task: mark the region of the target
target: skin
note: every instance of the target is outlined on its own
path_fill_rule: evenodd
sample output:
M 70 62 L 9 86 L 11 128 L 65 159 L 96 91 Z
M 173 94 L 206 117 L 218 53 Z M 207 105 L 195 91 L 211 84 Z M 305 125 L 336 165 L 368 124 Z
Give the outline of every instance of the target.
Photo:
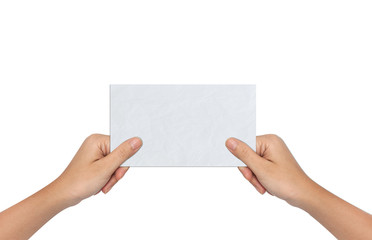
M 350 204 L 326 190 L 309 178 L 301 168 L 292 155 L 283 140 L 275 135 L 265 135 L 256 137 L 256 153 L 246 143 L 234 138 L 230 138 L 225 142 L 228 150 L 248 166 L 238 168 L 245 178 L 262 194 L 266 191 L 275 196 L 286 201 L 291 205 L 302 209 L 311 215 L 339 240 L 367 240 L 372 239 L 372 215 L 369 214 Z
M 110 140 L 109 136 L 97 134 L 93 134 L 86 139 L 64 172 L 58 178 L 43 189 L 17 204 L 0 213 L 0 239 L 10 239 L 15 240 L 28 239 L 41 227 L 53 217 L 64 209 L 77 204 L 84 199 L 100 192 L 107 193 L 124 175 L 127 171 L 129 167 L 119 167 L 122 163 L 136 153 L 142 145 L 141 139 L 137 138 L 131 138 L 124 142 L 110 153 Z
M 282 139 L 274 135 L 257 136 L 256 154 L 246 143 L 232 137 L 226 141 L 227 148 L 248 166 L 239 168 L 244 177 L 262 194 L 269 192 L 270 194 L 286 201 L 291 205 L 302 209 L 307 212 L 323 225 L 337 238 L 343 240 L 372 239 L 372 216 L 348 203 L 324 189 L 309 178 L 297 163 Z M 140 138 L 131 138 L 124 142 L 111 153 L 109 149 L 110 136 L 94 134 L 86 139 L 67 168 L 58 178 L 43 189 L 17 204 L 0 213 L 0 239 L 28 239 L 40 228 L 53 217 L 61 211 L 80 202 L 84 199 L 100 192 L 107 193 L 124 175 L 129 168 L 119 166 L 126 160 L 135 154 L 143 144 Z

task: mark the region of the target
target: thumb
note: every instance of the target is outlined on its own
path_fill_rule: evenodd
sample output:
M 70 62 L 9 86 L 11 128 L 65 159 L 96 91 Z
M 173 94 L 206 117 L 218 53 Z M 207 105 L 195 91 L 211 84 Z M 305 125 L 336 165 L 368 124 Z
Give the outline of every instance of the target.
M 105 162 L 106 162 L 112 167 L 112 171 L 114 171 L 124 162 L 132 156 L 139 150 L 142 145 L 142 140 L 138 137 L 134 137 L 127 140 L 122 143 L 109 154 L 105 157 Z
M 242 141 L 235 138 L 230 138 L 226 140 L 226 146 L 233 155 L 234 155 L 244 163 L 255 173 L 259 172 L 264 166 L 265 161 L 261 161 L 264 160 L 253 150 L 245 143 Z

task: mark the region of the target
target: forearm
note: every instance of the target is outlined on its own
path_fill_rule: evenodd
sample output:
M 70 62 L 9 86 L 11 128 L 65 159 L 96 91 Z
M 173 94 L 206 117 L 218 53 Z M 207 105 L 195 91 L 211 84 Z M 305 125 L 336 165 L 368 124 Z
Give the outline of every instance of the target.
M 331 193 L 314 182 L 312 180 L 303 196 L 303 198 L 298 201 L 298 207 L 309 213 L 314 218 L 334 235 L 338 240 L 365 240 L 372 239 L 372 215 L 371 215 L 352 205 Z
M 28 239 L 48 221 L 62 210 L 70 206 L 70 202 L 60 190 L 57 182 L 53 182 L 41 190 L 24 200 L 4 211 L 0 213 L 0 233 L 1 239 Z

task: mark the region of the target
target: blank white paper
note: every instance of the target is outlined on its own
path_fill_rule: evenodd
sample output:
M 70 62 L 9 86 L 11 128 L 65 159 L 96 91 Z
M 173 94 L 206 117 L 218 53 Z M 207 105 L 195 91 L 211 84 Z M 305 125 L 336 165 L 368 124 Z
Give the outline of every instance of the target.
M 122 166 L 245 166 L 242 162 L 231 154 L 225 146 L 225 141 L 230 137 L 236 137 L 247 143 L 251 148 L 256 149 L 256 94 L 255 85 L 110 85 L 110 119 L 111 151 L 127 139 L 138 135 L 143 141 L 143 147 L 132 157 L 125 162 Z

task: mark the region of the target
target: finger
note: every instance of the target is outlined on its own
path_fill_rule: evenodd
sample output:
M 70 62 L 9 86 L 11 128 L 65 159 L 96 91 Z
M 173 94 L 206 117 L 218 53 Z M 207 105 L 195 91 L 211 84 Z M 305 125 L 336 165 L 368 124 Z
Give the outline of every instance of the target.
M 117 179 L 120 180 L 126 173 L 129 169 L 129 167 L 119 167 L 115 172 L 114 174 Z
M 108 191 L 110 191 L 112 187 L 116 184 L 118 180 L 117 180 L 113 175 L 102 189 L 102 191 L 105 195 Z
M 111 177 L 109 180 L 102 189 L 101 189 L 104 194 L 108 193 L 117 182 L 123 177 L 125 173 L 128 169 L 128 167 L 124 168 L 118 168 L 115 172 Z
M 262 185 L 252 171 L 247 167 L 238 167 L 238 168 L 243 175 L 256 189 L 256 190 L 262 194 L 265 192 L 266 192 L 266 188 Z
M 226 146 L 233 155 L 234 155 L 247 165 L 249 169 L 251 169 L 254 173 L 261 172 L 265 166 L 266 161 L 263 161 L 266 159 L 263 159 L 245 143 L 235 138 L 230 138 L 225 142 Z
M 264 187 L 259 181 L 255 175 L 253 175 L 253 177 L 251 181 L 250 182 L 256 189 L 260 194 L 264 194 L 266 191 L 266 189 Z
M 102 189 L 102 192 L 106 194 L 107 193 L 111 190 L 114 185 L 124 176 L 127 171 L 128 171 L 129 167 L 119 167 L 114 173 L 109 180 Z
M 139 150 L 142 145 L 142 141 L 139 137 L 134 137 L 127 140 L 121 144 L 103 159 L 109 165 L 109 169 L 113 172 L 124 162 L 132 156 Z
M 257 178 L 253 173 L 248 167 L 238 167 L 238 168 L 242 174 L 256 189 L 260 194 L 264 194 L 266 191 L 265 187 L 259 182 Z

